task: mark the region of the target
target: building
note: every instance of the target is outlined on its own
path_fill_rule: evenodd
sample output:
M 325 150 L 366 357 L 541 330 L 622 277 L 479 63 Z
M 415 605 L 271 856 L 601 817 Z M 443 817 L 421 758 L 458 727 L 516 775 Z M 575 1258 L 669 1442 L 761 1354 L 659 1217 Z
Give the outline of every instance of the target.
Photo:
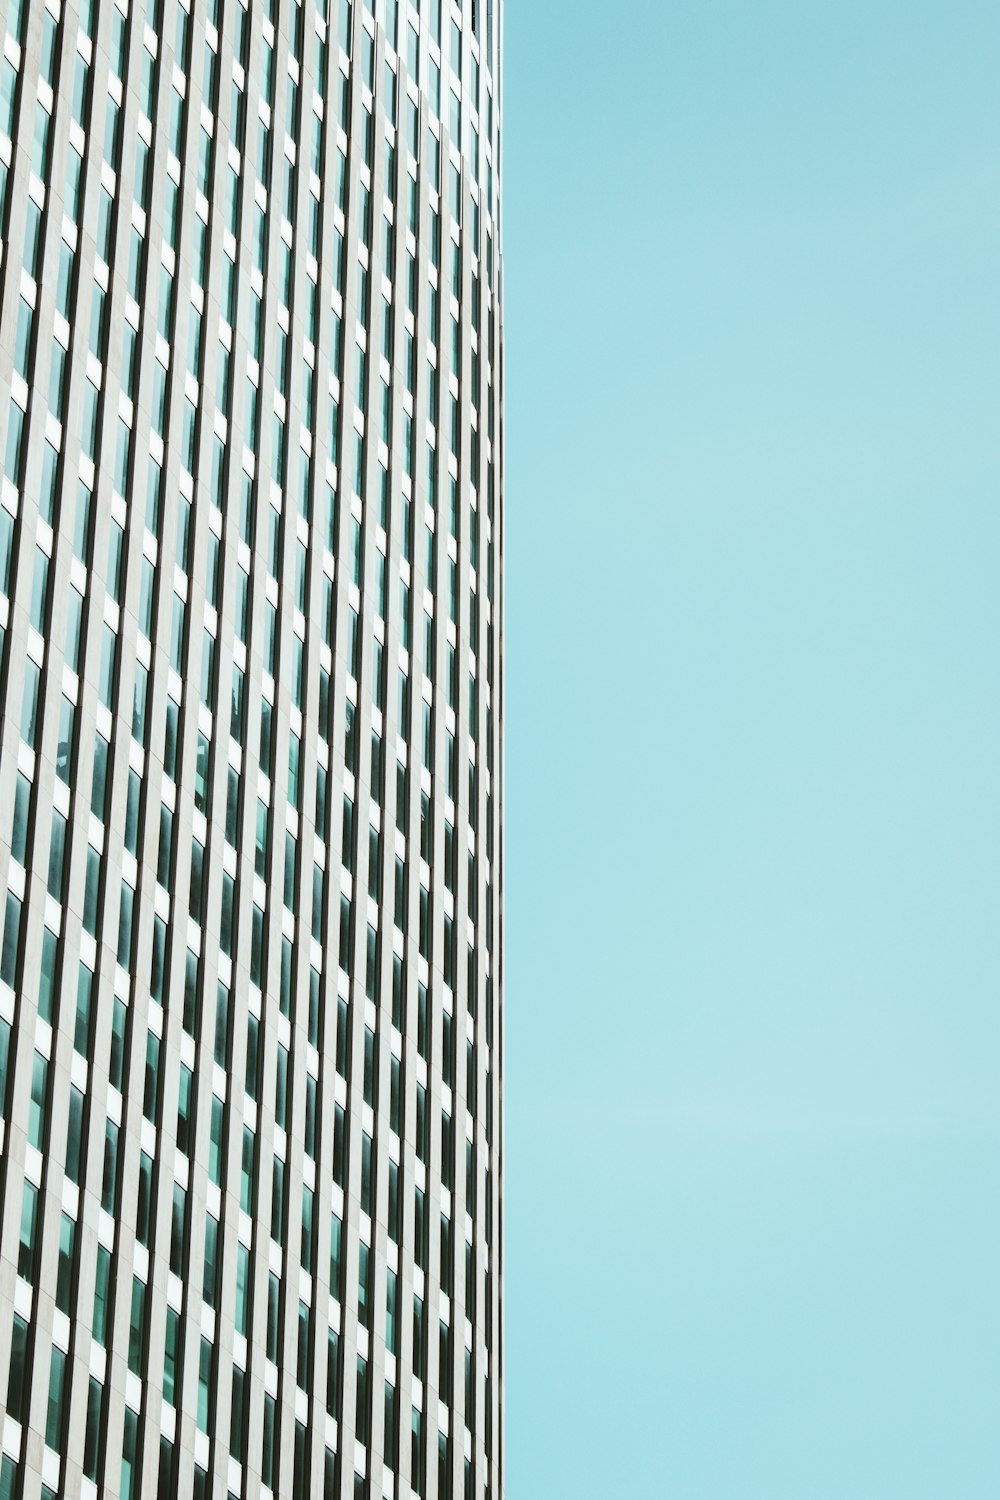
M 500 0 L 8 0 L 0 18 L 0 484 L 0 1185 L 0 1497 L 410 1497 L 503 1500 L 502 783 L 503 370 L 500 235 Z

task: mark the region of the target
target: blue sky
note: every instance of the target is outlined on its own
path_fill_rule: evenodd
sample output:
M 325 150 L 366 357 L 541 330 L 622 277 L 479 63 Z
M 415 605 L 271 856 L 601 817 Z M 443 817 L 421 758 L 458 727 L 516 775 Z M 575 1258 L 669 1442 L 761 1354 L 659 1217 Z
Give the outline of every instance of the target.
M 995 1500 L 1000 1491 L 1000 197 L 999 12 L 994 3 L 679 0 L 629 7 L 507 0 L 505 218 L 507 322 L 507 1500 L 650 1496 L 689 1500 Z

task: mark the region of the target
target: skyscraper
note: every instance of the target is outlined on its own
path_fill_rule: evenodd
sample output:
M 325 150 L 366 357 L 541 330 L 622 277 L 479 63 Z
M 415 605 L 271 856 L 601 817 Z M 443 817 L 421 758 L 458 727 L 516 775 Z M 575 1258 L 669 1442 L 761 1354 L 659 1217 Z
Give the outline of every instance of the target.
M 134 1496 L 499 1499 L 503 1496 L 502 947 L 502 278 L 500 248 L 500 0 L 8 0 L 0 20 L 0 455 L 0 882 L 0 1498 Z

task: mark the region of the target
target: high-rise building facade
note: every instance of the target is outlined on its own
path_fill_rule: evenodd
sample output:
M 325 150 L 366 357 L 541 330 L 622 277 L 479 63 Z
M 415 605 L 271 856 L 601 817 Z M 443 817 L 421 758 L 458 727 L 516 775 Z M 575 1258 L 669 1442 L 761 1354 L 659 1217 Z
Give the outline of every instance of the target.
M 503 370 L 500 235 L 501 0 L 8 0 L 0 9 L 0 902 L 0 1500 L 64 1496 L 503 1500 L 502 775 Z

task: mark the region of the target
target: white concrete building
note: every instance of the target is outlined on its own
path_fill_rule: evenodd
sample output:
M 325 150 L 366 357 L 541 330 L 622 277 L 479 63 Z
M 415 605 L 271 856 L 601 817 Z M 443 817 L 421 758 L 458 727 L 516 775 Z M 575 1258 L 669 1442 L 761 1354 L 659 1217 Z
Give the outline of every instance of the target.
M 0 5 L 0 887 L 0 1500 L 63 1496 L 503 1500 L 503 369 L 500 177 L 502 0 L 23 0 Z

